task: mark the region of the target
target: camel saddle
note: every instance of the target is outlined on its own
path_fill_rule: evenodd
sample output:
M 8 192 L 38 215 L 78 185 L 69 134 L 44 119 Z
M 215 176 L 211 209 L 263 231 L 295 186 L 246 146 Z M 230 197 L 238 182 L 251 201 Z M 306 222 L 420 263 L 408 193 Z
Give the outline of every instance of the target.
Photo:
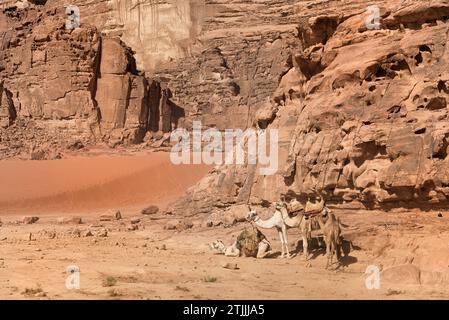
M 304 213 L 304 216 L 306 220 L 312 217 L 314 217 L 320 214 L 322 210 L 312 210 L 314 211 L 309 211 Z
M 265 239 L 266 239 L 265 235 L 257 228 L 253 226 L 251 230 L 246 228 L 238 235 L 237 240 L 236 247 L 240 250 L 247 256 L 251 256 L 256 257 L 258 251 L 259 243 Z

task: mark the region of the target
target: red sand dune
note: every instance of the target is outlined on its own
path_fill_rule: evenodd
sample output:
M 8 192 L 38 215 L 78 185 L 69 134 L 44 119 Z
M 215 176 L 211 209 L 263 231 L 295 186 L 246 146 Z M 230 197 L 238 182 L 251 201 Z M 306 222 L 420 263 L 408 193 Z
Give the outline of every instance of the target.
M 163 206 L 177 198 L 209 172 L 210 166 L 202 165 L 175 165 L 170 162 L 169 153 L 153 153 L 148 155 L 116 156 L 77 157 L 67 159 L 47 161 L 32 161 L 12 160 L 0 161 L 0 215 L 27 213 L 37 214 L 77 212 L 75 213 L 86 213 L 97 210 L 143 206 L 151 204 L 156 204 Z

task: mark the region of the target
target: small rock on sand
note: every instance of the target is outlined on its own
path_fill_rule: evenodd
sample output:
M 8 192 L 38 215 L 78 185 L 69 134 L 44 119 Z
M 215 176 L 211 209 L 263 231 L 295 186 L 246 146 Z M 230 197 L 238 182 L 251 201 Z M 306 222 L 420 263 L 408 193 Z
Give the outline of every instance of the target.
M 177 227 L 179 223 L 179 221 L 177 220 L 171 220 L 173 221 L 169 221 L 164 225 L 164 229 L 167 230 L 175 230 Z
M 32 224 L 38 221 L 39 219 L 39 217 L 33 216 L 25 216 L 24 218 L 23 216 L 22 222 L 25 224 Z
M 159 212 L 159 208 L 157 206 L 153 205 L 147 207 L 143 209 L 142 208 L 141 214 L 146 215 L 150 215 L 155 214 Z
M 235 270 L 239 269 L 237 264 L 236 263 L 232 263 L 228 262 L 227 263 L 223 263 L 221 266 L 226 269 Z
M 182 221 L 181 221 L 174 219 L 175 220 L 170 220 L 165 224 L 164 229 L 167 230 L 176 230 L 181 231 L 189 229 L 193 227 L 194 226 L 193 222 L 188 220 Z
M 73 238 L 77 238 L 81 237 L 81 231 L 79 229 L 75 228 L 75 229 L 68 230 L 67 233 L 69 237 Z
M 103 214 L 100 217 L 100 221 L 104 221 L 121 220 L 122 218 L 122 216 L 120 210 L 116 210 L 116 211 L 111 210 L 107 212 L 109 213 Z
M 93 232 L 92 234 L 91 230 L 87 230 L 83 235 L 85 237 L 89 237 L 93 236 Z
M 183 220 L 185 221 L 180 222 L 176 225 L 176 229 L 180 231 L 186 230 L 192 228 L 193 228 L 194 225 L 192 221 L 188 220 Z
M 106 237 L 108 236 L 108 232 L 106 228 L 102 228 L 100 229 L 95 231 L 94 235 L 97 237 Z
M 61 217 L 57 219 L 57 223 L 60 224 L 81 224 L 82 222 L 82 221 L 81 217 Z
M 405 293 L 405 291 L 393 289 L 389 288 L 386 293 L 387 296 L 395 295 L 399 295 Z

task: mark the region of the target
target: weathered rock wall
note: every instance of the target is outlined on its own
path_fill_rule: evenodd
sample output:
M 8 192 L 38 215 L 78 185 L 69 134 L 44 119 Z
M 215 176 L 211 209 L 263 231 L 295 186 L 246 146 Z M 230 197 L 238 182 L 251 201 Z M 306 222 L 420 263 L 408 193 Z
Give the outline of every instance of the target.
M 321 193 L 329 203 L 373 207 L 415 207 L 428 208 L 448 205 L 449 194 L 448 149 L 449 142 L 448 99 L 448 66 L 447 41 L 449 1 L 428 1 L 407 3 L 394 2 L 381 6 L 381 26 L 379 30 L 368 30 L 365 24 L 368 14 L 363 10 L 336 11 L 332 6 L 317 16 L 302 20 L 299 26 L 301 45 L 292 58 L 292 68 L 283 76 L 268 105 L 256 117 L 256 126 L 265 127 L 268 117 L 264 115 L 276 113 L 267 129 L 279 129 L 279 169 L 277 175 L 265 176 L 258 174 L 259 166 L 223 166 L 216 169 L 193 189 L 186 199 L 198 212 L 209 211 L 237 204 L 267 205 L 282 198 L 296 197 L 304 201 L 310 194 Z
M 110 0 L 104 1 L 78 0 L 75 4 L 80 8 L 81 24 L 85 23 L 94 25 L 105 35 L 118 36 L 135 52 L 136 64 L 139 70 L 147 73 L 150 78 L 158 77 L 171 92 L 171 102 L 180 121 L 179 126 L 190 127 L 192 120 L 201 120 L 205 126 L 230 127 L 246 128 L 257 110 L 267 99 L 276 88 L 280 78 L 291 66 L 290 54 L 299 44 L 297 33 L 298 13 L 295 9 L 297 2 L 292 0 L 277 1 L 273 0 L 260 1 L 172 0 L 168 1 L 156 0 Z M 45 7 L 61 9 L 73 2 L 68 0 L 48 0 Z
M 3 25 L 0 31 L 0 84 L 0 122 L 3 129 L 0 133 L 3 151 L 0 157 L 6 157 L 22 152 L 31 152 L 35 145 L 42 145 L 44 141 L 58 145 L 73 143 L 73 140 L 80 140 L 84 145 L 107 141 L 111 146 L 121 143 L 138 143 L 142 141 L 147 131 L 152 130 L 151 123 L 157 124 L 153 131 L 159 131 L 159 122 L 168 120 L 168 124 L 161 129 L 166 132 L 171 130 L 171 113 L 166 111 L 152 116 L 149 110 L 162 108 L 167 102 L 160 96 L 161 86 L 157 86 L 156 98 L 149 99 L 150 84 L 143 74 L 138 73 L 132 51 L 117 37 L 102 36 L 93 25 L 84 24 L 79 28 L 72 30 L 65 28 L 65 8 L 59 9 L 30 5 L 28 8 L 9 7 L 0 14 Z M 20 128 L 30 122 L 30 132 L 36 125 L 48 133 L 30 140 L 25 138 L 21 141 L 20 129 L 14 128 L 14 120 L 20 121 Z M 11 145 L 14 140 L 18 142 Z
M 170 1 L 94 1 L 80 0 L 75 3 L 80 9 L 81 29 L 72 33 L 62 30 L 66 18 L 65 7 L 73 2 L 62 0 L 47 0 L 44 6 L 29 5 L 13 9 L 15 4 L 5 5 L 9 18 L 0 19 L 4 47 L 1 54 L 12 57 L 1 61 L 2 76 L 9 79 L 6 88 L 16 86 L 13 99 L 20 119 L 25 116 L 44 122 L 42 128 L 58 127 L 57 131 L 81 137 L 88 143 L 113 140 L 112 146 L 121 141 L 140 142 L 145 130 L 166 132 L 177 126 L 189 127 L 192 121 L 198 119 L 206 126 L 247 128 L 254 114 L 276 88 L 280 78 L 291 65 L 291 49 L 299 45 L 294 9 L 294 1 L 278 2 Z M 112 71 L 102 72 L 98 70 L 101 59 L 123 59 L 123 55 L 114 50 L 101 52 L 100 40 L 118 36 L 135 53 L 135 68 L 125 72 L 140 77 L 145 71 L 147 84 L 140 79 Z M 71 38 L 91 28 L 98 39 L 91 39 L 85 43 Z M 132 88 L 143 95 L 131 99 L 133 107 L 128 110 L 128 96 L 136 95 L 128 88 Z M 78 41 L 84 48 L 66 47 L 70 41 Z M 48 31 L 62 35 L 62 38 L 46 37 Z M 131 110 L 137 106 L 144 105 L 148 102 L 148 110 Z M 18 43 L 11 49 L 8 37 L 13 37 Z M 22 70 L 33 54 L 33 66 Z M 30 37 L 45 35 L 35 43 Z M 17 94 L 19 85 L 27 87 L 21 89 L 20 99 Z M 78 73 L 78 64 L 84 64 L 84 69 Z M 20 65 L 21 71 L 12 70 Z M 189 26 L 187 31 L 177 30 Z M 177 18 L 185 22 L 179 25 Z

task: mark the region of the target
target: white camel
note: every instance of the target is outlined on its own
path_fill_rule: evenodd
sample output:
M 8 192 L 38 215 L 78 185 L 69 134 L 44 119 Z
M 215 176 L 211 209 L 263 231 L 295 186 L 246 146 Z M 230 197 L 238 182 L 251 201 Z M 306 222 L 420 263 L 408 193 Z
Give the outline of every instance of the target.
M 255 210 L 251 210 L 247 215 L 247 221 L 253 221 L 257 226 L 261 228 L 270 229 L 275 228 L 278 232 L 281 243 L 281 258 L 285 257 L 290 258 L 291 256 L 289 252 L 288 244 L 287 231 L 287 226 L 283 219 L 282 214 L 279 210 L 276 210 L 272 217 L 267 220 L 262 220 L 258 215 Z
M 236 257 L 240 256 L 240 251 L 237 247 L 237 242 L 235 242 L 230 246 L 225 246 L 224 242 L 221 240 L 216 240 L 209 245 L 211 249 L 216 251 L 218 253 L 223 254 L 226 256 L 232 257 Z

